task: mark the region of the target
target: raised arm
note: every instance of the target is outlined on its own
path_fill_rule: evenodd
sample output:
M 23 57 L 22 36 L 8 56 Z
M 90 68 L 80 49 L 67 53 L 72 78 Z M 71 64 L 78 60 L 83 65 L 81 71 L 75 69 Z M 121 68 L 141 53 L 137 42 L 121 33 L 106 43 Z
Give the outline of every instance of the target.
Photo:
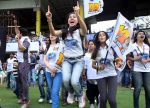
M 52 14 L 50 10 L 50 6 L 48 4 L 48 11 L 46 12 L 46 16 L 49 28 L 50 32 L 53 36 L 60 36 L 62 34 L 61 30 L 55 30 L 52 22 Z
M 19 46 L 20 51 L 22 51 L 22 52 L 26 50 L 26 48 L 21 41 L 22 34 L 21 33 L 17 25 L 17 21 L 18 20 L 14 19 L 14 23 L 15 29 L 16 37 L 15 37 L 18 43 L 18 48 Z M 26 43 L 28 44 L 27 41 Z
M 20 31 L 17 25 L 17 20 L 15 18 L 14 21 L 15 31 L 16 35 L 20 35 Z
M 79 5 L 78 0 L 77 2 L 77 6 L 74 6 L 73 8 L 78 20 L 79 24 L 81 28 L 81 35 L 85 36 L 87 33 L 87 29 L 86 25 L 84 21 L 81 17 L 79 13 L 80 8 Z

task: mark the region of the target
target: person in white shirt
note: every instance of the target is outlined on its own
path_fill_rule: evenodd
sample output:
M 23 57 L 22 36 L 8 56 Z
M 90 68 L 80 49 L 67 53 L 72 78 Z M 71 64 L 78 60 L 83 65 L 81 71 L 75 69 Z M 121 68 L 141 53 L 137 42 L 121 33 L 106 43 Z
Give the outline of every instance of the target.
M 135 46 L 133 53 L 132 51 L 133 57 L 129 57 L 129 59 L 133 61 L 134 65 L 133 63 L 133 71 L 132 75 L 133 77 L 134 89 L 133 96 L 134 108 L 139 108 L 139 100 L 140 92 L 143 84 L 143 86 L 145 91 L 146 107 L 146 108 L 150 108 L 150 43 L 149 43 L 145 32 L 140 30 L 140 31 L 137 32 L 134 37 L 134 48 Z
M 38 101 L 39 103 L 43 103 L 45 100 L 46 98 L 50 104 L 51 102 L 52 104 L 51 98 L 49 98 L 50 96 L 49 97 L 48 86 L 46 92 L 45 90 L 45 82 L 47 86 L 47 81 L 45 80 L 46 78 L 45 74 L 46 72 L 46 66 L 44 62 L 44 56 L 47 52 L 48 48 L 49 50 L 50 42 L 50 38 L 48 37 L 46 37 L 45 42 L 46 43 L 42 42 L 39 41 L 39 47 L 40 45 L 39 52 L 39 56 L 37 56 L 37 60 L 38 64 L 35 66 L 38 66 L 38 70 L 37 68 L 38 72 L 38 83 L 40 94 L 40 99 Z
M 63 61 L 64 56 L 63 53 L 63 48 L 59 42 L 58 44 L 58 37 L 50 35 L 50 44 L 49 49 L 48 49 L 46 54 L 44 56 L 44 62 L 46 66 L 46 72 L 45 72 L 48 88 L 49 92 L 48 90 L 49 96 L 49 100 L 52 99 L 52 108 L 59 108 L 59 93 L 62 83 L 62 72 L 61 65 Z
M 93 52 L 95 48 L 95 45 L 93 40 L 90 40 L 88 43 L 88 49 L 86 53 L 85 52 L 84 61 L 85 65 L 84 68 L 82 76 L 83 74 L 83 79 L 85 75 L 86 76 L 87 82 L 87 86 L 86 95 L 88 99 L 90 104 L 90 108 L 94 108 L 95 98 L 97 102 L 97 106 L 99 102 L 98 96 L 99 96 L 98 86 L 97 83 L 96 79 L 97 81 L 97 73 L 96 69 L 92 68 L 92 61 L 91 57 Z
M 7 88 L 10 88 L 10 77 L 13 71 L 13 68 L 14 56 L 12 52 L 10 55 L 10 58 L 7 59 Z
M 74 12 L 70 13 L 67 20 L 68 21 L 67 26 L 68 24 L 68 28 L 63 30 L 55 30 L 53 26 L 52 19 L 52 13 L 50 12 L 50 8 L 48 8 L 48 12 L 46 14 L 47 19 L 49 27 L 50 33 L 54 36 L 61 36 L 63 40 L 64 44 L 64 54 L 65 58 L 63 64 L 62 64 L 63 82 L 65 87 L 69 93 L 68 94 L 67 101 L 70 105 L 71 104 L 74 102 L 74 92 L 79 99 L 79 105 L 78 103 L 79 108 L 81 108 L 85 107 L 86 102 L 85 99 L 85 95 L 83 91 L 81 86 L 80 79 L 82 72 L 84 64 L 83 57 L 84 53 L 82 45 L 82 38 L 80 37 L 85 37 L 87 32 L 87 28 L 85 23 L 83 19 L 81 17 L 79 13 L 80 7 L 79 8 L 79 4 L 77 1 L 77 5 L 73 7 Z
M 93 62 L 91 66 L 97 70 L 98 86 L 99 91 L 100 95 L 100 108 L 106 108 L 107 104 L 106 104 L 108 99 L 109 105 L 110 103 L 110 108 L 117 108 L 116 96 L 117 90 L 117 72 L 116 72 L 114 63 L 115 57 L 115 53 L 111 47 L 108 52 L 108 49 L 107 51 L 108 45 L 107 47 L 106 41 L 108 38 L 108 34 L 102 30 L 95 35 L 95 41 L 96 47 L 92 55 Z
M 18 103 L 23 105 L 20 107 L 22 108 L 26 108 L 29 104 L 30 103 L 29 96 L 29 90 L 28 79 L 28 75 L 30 68 L 30 54 L 29 56 L 30 49 L 29 51 L 30 47 L 30 40 L 28 36 L 26 36 L 30 34 L 28 33 L 27 29 L 23 28 L 21 28 L 19 29 L 17 25 L 17 20 L 14 20 L 15 30 L 17 43 L 18 43 L 17 57 L 18 63 L 18 77 L 19 83 L 18 81 L 19 91 L 19 98 Z

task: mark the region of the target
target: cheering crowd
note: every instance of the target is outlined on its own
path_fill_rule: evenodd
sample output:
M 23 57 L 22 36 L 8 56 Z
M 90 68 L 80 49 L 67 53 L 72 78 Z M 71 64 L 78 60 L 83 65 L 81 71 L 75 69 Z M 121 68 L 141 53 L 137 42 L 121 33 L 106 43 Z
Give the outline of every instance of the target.
M 59 108 L 60 90 L 62 96 L 63 104 L 65 105 L 74 103 L 76 98 L 78 102 L 78 108 L 84 108 L 86 104 L 86 96 L 88 100 L 91 108 L 95 108 L 95 106 L 99 108 L 107 108 L 107 101 L 109 102 L 110 108 L 117 108 L 117 100 L 116 100 L 118 81 L 118 72 L 117 68 L 120 62 L 116 53 L 112 47 L 107 51 L 108 46 L 106 41 L 109 39 L 107 32 L 103 31 L 96 33 L 93 39 L 88 41 L 86 39 L 87 29 L 86 25 L 81 17 L 79 13 L 79 5 L 77 2 L 77 5 L 73 7 L 74 11 L 68 15 L 67 19 L 67 23 L 68 27 L 64 29 L 59 30 L 55 30 L 53 26 L 52 19 L 52 14 L 49 6 L 46 14 L 50 35 L 45 39 L 45 43 L 43 42 L 39 42 L 40 48 L 38 54 L 30 53 L 30 38 L 28 37 L 28 33 L 26 29 L 19 29 L 17 25 L 17 20 L 14 20 L 16 39 L 18 44 L 18 48 L 17 55 L 11 54 L 9 59 L 7 61 L 7 76 L 8 80 L 7 87 L 10 88 L 10 78 L 12 73 L 15 79 L 15 85 L 14 92 L 18 98 L 18 103 L 21 104 L 21 108 L 28 108 L 30 101 L 29 92 L 30 78 L 34 87 L 36 84 L 36 76 L 40 93 L 40 97 L 38 101 L 40 104 L 46 100 L 52 105 L 52 108 Z M 128 88 L 130 81 L 130 77 L 131 77 L 134 89 L 133 92 L 133 102 L 134 108 L 139 108 L 139 100 L 140 92 L 143 85 L 145 93 L 146 108 L 150 108 L 150 46 L 150 41 L 149 43 L 148 38 L 150 39 L 144 31 L 140 30 L 134 34 L 133 44 L 134 50 L 127 55 L 126 66 L 124 70 L 122 71 L 124 75 L 124 85 Z M 86 92 L 83 88 L 83 82 L 86 81 Z M 37 75 L 36 75 L 35 71 L 37 71 Z M 47 87 L 45 90 L 45 85 Z M 28 77 L 31 76 L 32 78 Z

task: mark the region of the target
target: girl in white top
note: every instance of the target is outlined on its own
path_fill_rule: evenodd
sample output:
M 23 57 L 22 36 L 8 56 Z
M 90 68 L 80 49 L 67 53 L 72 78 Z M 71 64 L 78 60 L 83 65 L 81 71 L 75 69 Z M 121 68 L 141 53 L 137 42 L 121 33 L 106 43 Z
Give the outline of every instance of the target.
M 55 36 L 50 35 L 50 45 L 48 50 L 45 56 L 44 57 L 44 62 L 46 66 L 46 71 L 45 73 L 48 86 L 49 91 L 47 92 L 49 92 L 49 96 L 52 96 L 48 98 L 50 99 L 48 100 L 52 99 L 52 108 L 59 108 L 59 94 L 60 88 L 62 84 L 62 78 L 61 65 L 63 61 L 62 61 L 64 57 L 63 52 L 63 48 L 58 42 L 58 38 Z
M 90 108 L 94 108 L 95 98 L 97 101 L 97 106 L 98 104 L 98 97 L 99 93 L 96 78 L 97 80 L 97 74 L 96 69 L 92 68 L 92 61 L 91 57 L 93 52 L 95 48 L 95 45 L 93 40 L 90 40 L 88 43 L 88 50 L 85 54 L 84 58 L 85 64 L 83 72 L 83 78 L 86 74 L 87 82 L 87 86 L 86 95 L 88 99 L 90 104 Z
M 146 108 L 149 108 L 150 106 L 150 45 L 146 36 L 145 32 L 143 31 L 138 31 L 135 35 L 134 40 L 134 44 L 135 50 L 131 53 L 133 53 L 133 57 L 128 58 L 133 61 L 134 61 L 133 72 L 133 76 L 134 90 L 133 94 L 134 108 L 139 108 L 139 100 L 140 92 L 143 84 L 143 86 L 145 91 L 146 103 Z
M 106 108 L 106 107 L 107 99 L 110 105 L 110 108 L 117 108 L 116 98 L 117 86 L 117 75 L 114 64 L 114 52 L 112 48 L 107 52 L 107 46 L 106 41 L 108 38 L 108 34 L 102 30 L 95 35 L 95 41 L 96 47 L 94 52 L 93 53 L 92 58 L 93 60 L 92 67 L 96 69 L 97 70 L 98 86 L 99 91 L 100 95 L 100 108 Z M 107 59 L 106 57 L 107 54 Z
M 79 99 L 79 107 L 81 108 L 85 107 L 85 97 L 83 92 L 82 91 L 81 85 L 79 80 L 82 72 L 84 63 L 83 62 L 83 55 L 84 53 L 82 47 L 82 43 L 81 36 L 86 36 L 87 30 L 86 24 L 84 22 L 79 13 L 80 7 L 79 8 L 79 4 L 77 1 L 77 5 L 73 7 L 74 12 L 69 14 L 68 21 L 68 28 L 63 30 L 55 30 L 52 23 L 52 12 L 51 14 L 50 9 L 48 6 L 48 11 L 46 14 L 47 20 L 49 25 L 49 29 L 53 36 L 62 36 L 62 38 L 64 42 L 64 53 L 65 59 L 62 65 L 63 78 L 63 82 L 65 87 L 69 93 L 67 98 L 67 102 L 71 104 L 72 103 L 74 102 L 74 91 Z M 80 27 L 77 26 L 79 25 Z

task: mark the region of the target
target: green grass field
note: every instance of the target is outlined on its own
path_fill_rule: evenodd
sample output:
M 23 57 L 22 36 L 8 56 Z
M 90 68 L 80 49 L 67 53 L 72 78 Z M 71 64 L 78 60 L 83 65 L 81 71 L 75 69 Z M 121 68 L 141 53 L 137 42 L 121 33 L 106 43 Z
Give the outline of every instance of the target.
M 0 104 L 1 108 L 20 108 L 20 105 L 17 104 L 17 99 L 15 95 L 13 94 L 11 90 L 5 88 L 7 87 L 4 86 L 0 86 Z M 133 91 L 129 88 L 118 87 L 117 98 L 118 108 L 133 108 L 133 104 L 132 95 Z M 41 104 L 38 103 L 39 93 L 37 86 L 36 88 L 30 87 L 30 98 L 31 102 L 29 108 L 51 108 L 51 105 L 46 102 Z M 143 89 L 140 96 L 140 101 L 139 99 L 140 104 L 140 108 L 145 108 L 145 101 Z M 60 101 L 60 108 L 77 108 L 77 104 L 62 106 Z M 87 100 L 87 103 L 86 108 L 89 108 L 89 105 Z

